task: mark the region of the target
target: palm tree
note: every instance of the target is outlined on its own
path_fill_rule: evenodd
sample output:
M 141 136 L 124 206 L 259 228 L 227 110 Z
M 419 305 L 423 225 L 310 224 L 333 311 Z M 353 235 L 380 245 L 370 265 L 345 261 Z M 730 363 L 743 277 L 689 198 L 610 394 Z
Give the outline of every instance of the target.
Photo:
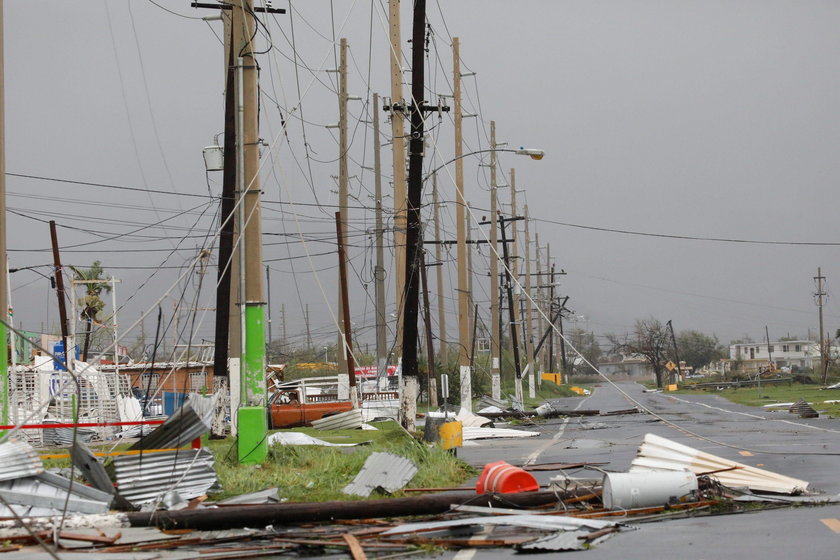
M 104 271 L 98 259 L 87 269 L 70 266 L 74 273 L 74 280 L 85 282 L 85 296 L 78 301 L 81 307 L 80 317 L 86 324 L 85 337 L 81 360 L 87 361 L 91 337 L 92 325 L 97 319 L 98 314 L 103 310 L 105 304 L 99 295 L 104 291 L 110 294 L 112 287 L 107 281 L 97 282 L 104 279 L 102 275 Z

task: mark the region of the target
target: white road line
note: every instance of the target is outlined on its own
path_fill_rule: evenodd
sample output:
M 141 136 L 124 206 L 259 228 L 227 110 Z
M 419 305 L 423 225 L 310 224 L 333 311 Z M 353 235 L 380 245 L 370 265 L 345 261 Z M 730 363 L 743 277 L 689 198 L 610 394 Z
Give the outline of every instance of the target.
M 669 395 L 668 397 L 687 404 L 702 406 L 715 410 L 731 414 L 735 414 L 749 417 L 757 419 L 777 422 L 789 424 L 794 426 L 813 429 L 814 430 L 835 433 L 840 433 L 840 430 L 835 430 L 782 419 L 769 418 L 749 413 L 730 410 L 719 407 L 713 406 L 703 403 L 682 399 L 672 395 Z
M 558 431 L 551 439 L 530 454 L 525 460 L 524 465 L 533 465 L 541 454 L 563 437 L 564 431 L 570 419 L 570 417 L 565 418 Z M 578 403 L 574 410 L 579 410 L 584 403 L 591 398 L 592 394 Z

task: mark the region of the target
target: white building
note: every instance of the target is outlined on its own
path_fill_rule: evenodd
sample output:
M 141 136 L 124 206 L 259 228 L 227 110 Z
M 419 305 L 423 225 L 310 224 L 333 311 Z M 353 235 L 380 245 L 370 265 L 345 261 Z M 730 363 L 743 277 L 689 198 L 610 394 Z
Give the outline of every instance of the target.
M 820 354 L 818 342 L 807 340 L 792 340 L 767 343 L 742 343 L 729 345 L 730 360 L 743 362 L 743 370 L 753 370 L 774 363 L 777 368 L 788 367 L 797 367 L 807 369 L 811 369 L 820 364 Z M 835 357 L 840 351 L 840 347 L 831 346 L 831 355 Z

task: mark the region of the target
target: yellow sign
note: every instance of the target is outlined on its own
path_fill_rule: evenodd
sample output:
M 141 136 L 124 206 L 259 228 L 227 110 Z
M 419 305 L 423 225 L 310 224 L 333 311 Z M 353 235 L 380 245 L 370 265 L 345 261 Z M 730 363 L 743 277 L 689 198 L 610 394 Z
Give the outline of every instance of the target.
M 451 449 L 461 447 L 463 442 L 463 427 L 462 422 L 457 421 L 443 423 L 439 429 L 442 447 L 444 449 Z
M 673 362 L 669 360 L 665 365 L 665 368 L 669 371 L 673 371 L 677 366 Z

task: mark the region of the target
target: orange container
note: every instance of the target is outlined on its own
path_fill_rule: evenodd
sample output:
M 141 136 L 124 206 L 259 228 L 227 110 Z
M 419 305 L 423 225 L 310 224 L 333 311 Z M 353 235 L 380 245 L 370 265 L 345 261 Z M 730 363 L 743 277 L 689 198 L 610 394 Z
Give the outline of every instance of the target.
M 476 486 L 476 490 L 477 494 L 489 493 L 513 493 L 531 491 L 539 490 L 539 485 L 535 478 L 529 473 L 518 467 L 511 465 L 504 461 L 500 461 L 492 463 L 486 464 Z

